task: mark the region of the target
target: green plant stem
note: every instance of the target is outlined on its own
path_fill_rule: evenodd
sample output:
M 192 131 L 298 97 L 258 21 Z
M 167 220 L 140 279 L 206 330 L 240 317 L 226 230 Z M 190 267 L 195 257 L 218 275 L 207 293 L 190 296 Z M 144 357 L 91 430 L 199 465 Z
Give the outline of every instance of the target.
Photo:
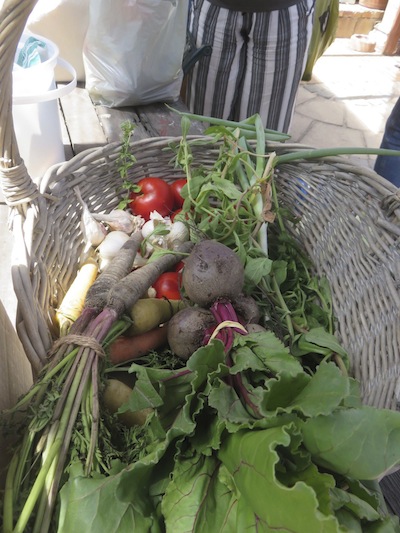
M 47 532 L 50 525 L 52 515 L 58 492 L 62 474 L 65 468 L 66 460 L 71 440 L 74 425 L 81 405 L 83 393 L 90 375 L 91 365 L 93 364 L 94 352 L 87 348 L 82 348 L 83 355 L 80 359 L 80 363 L 75 373 L 65 406 L 66 415 L 64 418 L 64 411 L 60 423 L 60 429 L 62 428 L 63 437 L 51 485 L 51 489 L 48 495 L 49 502 L 46 508 L 43 518 L 40 523 L 42 524 L 41 533 Z
M 51 504 L 49 496 L 51 492 L 53 482 L 57 464 L 57 458 L 55 458 L 52 463 L 50 468 L 47 474 L 44 486 L 44 490 L 42 491 L 37 513 L 36 512 L 35 522 L 33 530 L 33 533 L 41 533 L 47 528 L 44 522 L 44 518 L 46 515 L 46 509 Z
M 182 112 L 172 107 L 168 106 L 167 107 L 181 116 L 184 116 L 191 120 L 208 123 L 214 125 L 237 129 L 249 132 L 256 134 L 257 130 L 255 126 L 251 124 L 247 121 L 238 122 L 211 117 L 186 112 Z M 264 131 L 266 139 L 272 141 L 281 141 L 285 140 L 290 139 L 289 135 L 270 129 L 264 128 Z
M 3 516 L 3 533 L 12 533 L 13 529 L 13 505 L 15 485 L 15 479 L 18 466 L 18 461 L 19 457 L 18 454 L 14 454 L 9 465 L 6 479 L 4 496 L 3 507 L 4 505 Z
M 55 458 L 59 452 L 62 444 L 63 437 L 59 436 L 54 443 L 45 462 L 44 462 L 34 483 L 29 495 L 21 512 L 15 527 L 13 533 L 23 533 L 29 520 L 37 501 L 40 496 L 48 473 Z
M 277 155 L 274 161 L 274 166 L 298 160 L 311 159 L 316 159 L 326 157 L 344 155 L 348 154 L 351 155 L 361 154 L 370 155 L 379 155 L 400 156 L 400 151 L 386 149 L 382 149 L 350 147 L 339 147 L 335 148 L 306 150 L 301 150 L 280 155 Z
M 73 350 L 63 359 L 55 366 L 44 375 L 42 379 L 28 391 L 25 395 L 9 412 L 14 412 L 20 409 L 27 403 L 36 395 L 38 395 L 40 400 L 44 393 L 48 384 L 51 383 L 53 377 L 75 357 L 78 348 Z
M 276 296 L 279 304 L 284 312 L 284 318 L 290 336 L 293 341 L 294 335 L 294 330 L 291 318 L 291 313 L 287 306 L 279 287 L 278 283 L 275 276 L 271 275 L 272 282 L 272 286 Z
M 89 451 L 87 455 L 85 467 L 85 475 L 88 476 L 92 468 L 96 449 L 98 444 L 99 424 L 100 413 L 99 412 L 98 382 L 99 377 L 98 374 L 98 357 L 100 356 L 95 355 L 95 359 L 91 369 L 91 380 L 90 393 L 92 412 L 92 421 L 90 435 L 90 440 Z

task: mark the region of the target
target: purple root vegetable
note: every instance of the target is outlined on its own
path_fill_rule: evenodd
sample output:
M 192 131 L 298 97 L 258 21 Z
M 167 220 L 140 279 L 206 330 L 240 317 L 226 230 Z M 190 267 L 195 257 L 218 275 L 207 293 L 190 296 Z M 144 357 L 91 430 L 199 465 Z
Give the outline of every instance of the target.
M 184 262 L 184 267 L 182 277 L 182 284 L 186 295 L 193 303 L 197 304 L 201 307 L 208 307 L 214 303 L 218 298 L 225 298 L 229 300 L 233 300 L 239 296 L 242 292 L 244 281 L 244 267 L 238 255 L 228 247 L 213 240 L 205 240 L 195 245 L 190 255 Z
M 235 310 L 238 315 L 243 321 L 244 325 L 252 323 L 257 324 L 260 320 L 260 310 L 258 305 L 256 301 L 250 296 L 241 294 L 231 302 Z
M 249 334 L 254 333 L 258 333 L 264 332 L 268 331 L 261 325 L 257 323 L 250 323 L 245 326 L 248 333 Z
M 205 309 L 197 307 L 188 307 L 175 314 L 168 322 L 168 344 L 175 355 L 184 360 L 186 360 L 199 348 L 204 344 L 205 333 L 209 328 L 214 329 L 217 324 L 211 312 Z
M 233 363 L 231 352 L 235 334 L 247 335 L 247 331 L 239 322 L 234 309 L 230 301 L 222 299 L 215 302 L 209 310 L 197 307 L 189 307 L 178 312 L 168 323 L 168 340 L 171 350 L 179 357 L 186 360 L 199 348 L 205 345 L 213 338 L 220 340 L 224 346 L 227 366 L 231 367 Z M 226 377 L 227 383 L 234 388 L 243 405 L 257 418 L 260 416 L 257 406 L 253 402 L 239 372 Z

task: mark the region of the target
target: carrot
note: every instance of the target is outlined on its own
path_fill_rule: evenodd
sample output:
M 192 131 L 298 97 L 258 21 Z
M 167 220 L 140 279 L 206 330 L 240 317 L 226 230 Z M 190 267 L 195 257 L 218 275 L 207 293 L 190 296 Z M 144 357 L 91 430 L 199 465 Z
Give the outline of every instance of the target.
M 61 303 L 56 312 L 56 317 L 60 330 L 60 336 L 65 336 L 68 332 L 71 326 L 78 318 L 82 312 L 86 295 L 95 281 L 98 273 L 98 267 L 97 262 L 93 259 L 89 258 L 82 266 L 79 270 L 74 280 L 67 291 Z
M 129 336 L 120 336 L 109 346 L 109 358 L 111 363 L 117 364 L 138 358 L 150 352 L 166 345 L 167 341 L 167 328 L 165 324 L 164 326 L 159 326 L 144 333 L 128 337 Z

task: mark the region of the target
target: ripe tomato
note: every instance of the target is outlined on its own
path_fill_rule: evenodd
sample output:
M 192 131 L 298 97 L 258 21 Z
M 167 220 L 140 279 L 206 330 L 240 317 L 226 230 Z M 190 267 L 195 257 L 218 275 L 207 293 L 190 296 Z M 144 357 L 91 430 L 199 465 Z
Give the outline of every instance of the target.
M 133 192 L 130 193 L 130 201 L 129 206 L 133 214 L 142 216 L 145 220 L 149 220 L 151 211 L 157 211 L 162 217 L 169 215 L 173 209 L 174 205 L 174 197 L 170 185 L 161 178 L 153 177 L 147 177 L 140 180 L 137 184 L 141 189 L 139 193 Z
M 174 203 L 175 209 L 177 209 L 181 208 L 184 202 L 184 200 L 181 195 L 181 191 L 184 185 L 186 185 L 187 181 L 185 178 L 181 178 L 183 179 L 178 179 L 173 181 L 170 185 L 173 195 L 174 199 Z
M 180 272 L 166 272 L 161 274 L 158 279 L 154 282 L 153 287 L 156 292 L 156 298 L 166 298 L 172 300 L 181 300 L 180 290 L 179 292 L 181 276 Z

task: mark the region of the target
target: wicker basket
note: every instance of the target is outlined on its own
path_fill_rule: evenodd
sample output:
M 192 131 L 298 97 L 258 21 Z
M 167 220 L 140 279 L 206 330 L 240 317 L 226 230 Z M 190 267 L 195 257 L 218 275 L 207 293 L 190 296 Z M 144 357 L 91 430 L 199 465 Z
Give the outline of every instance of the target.
M 396 188 L 370 170 L 352 165 L 342 157 L 320 160 L 305 160 L 280 167 L 275 177 L 281 201 L 302 218 L 295 235 L 310 255 L 317 272 L 326 275 L 332 287 L 338 335 L 351 357 L 353 373 L 361 382 L 364 401 L 374 406 L 396 408 L 400 392 L 400 196 Z M 14 287 L 18 300 L 17 331 L 29 359 L 35 371 L 39 370 L 54 339 L 52 320 L 55 310 L 78 269 L 83 243 L 80 227 L 81 208 L 72 189 L 78 185 L 85 200 L 93 211 L 112 210 L 117 204 L 121 181 L 116 162 L 121 147 L 118 143 L 84 152 L 65 163 L 52 167 L 38 183 L 33 183 L 19 155 L 14 136 L 11 109 L 11 77 L 13 57 L 27 17 L 35 2 L 31 0 L 8 0 L 3 6 L 0 23 L 1 104 L 0 111 L 1 182 L 6 201 L 10 207 L 10 220 L 15 238 L 15 249 L 12 271 Z M 179 139 L 151 138 L 131 144 L 137 162 L 130 170 L 130 179 L 135 180 L 149 174 L 173 179 L 181 177 L 171 163 L 172 152 L 167 147 Z M 218 149 L 199 146 L 194 151 L 195 160 L 200 164 L 212 164 Z M 279 153 L 301 147 L 278 144 L 273 149 Z

